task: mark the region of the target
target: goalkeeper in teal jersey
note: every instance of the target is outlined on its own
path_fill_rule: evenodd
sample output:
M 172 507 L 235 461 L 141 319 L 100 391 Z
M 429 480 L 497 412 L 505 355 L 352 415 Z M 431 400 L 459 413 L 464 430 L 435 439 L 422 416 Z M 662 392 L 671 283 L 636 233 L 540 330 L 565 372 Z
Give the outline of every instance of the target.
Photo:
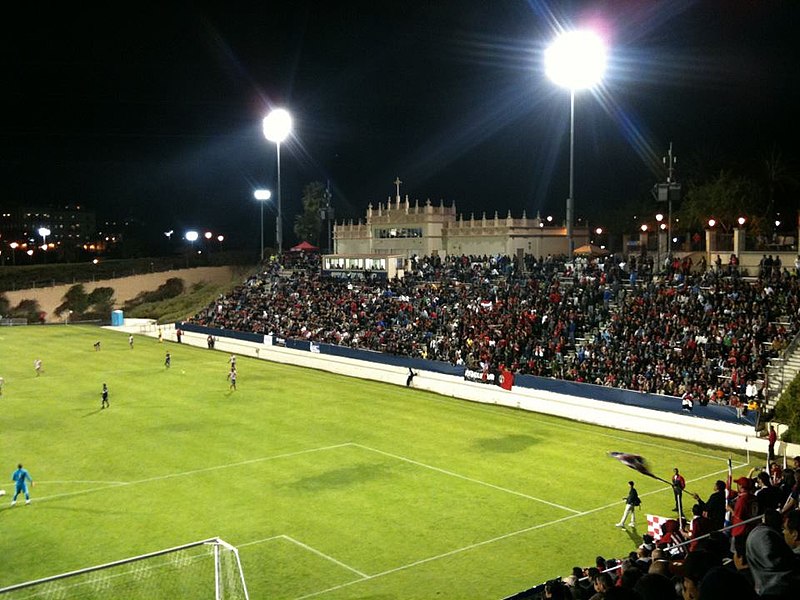
M 18 468 L 12 475 L 12 479 L 15 483 L 15 493 L 10 506 L 15 506 L 17 498 L 20 493 L 24 494 L 26 500 L 26 504 L 30 504 L 30 496 L 27 487 L 27 482 L 29 482 L 33 488 L 33 481 L 28 471 L 24 469 L 22 464 L 18 464 Z

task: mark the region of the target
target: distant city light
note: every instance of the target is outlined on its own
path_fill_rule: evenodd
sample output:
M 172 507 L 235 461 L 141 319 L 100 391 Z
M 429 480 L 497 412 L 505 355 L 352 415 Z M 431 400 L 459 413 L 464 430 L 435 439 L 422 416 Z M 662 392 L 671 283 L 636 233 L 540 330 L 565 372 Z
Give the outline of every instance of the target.
M 208 231 L 207 230 L 204 234 L 204 237 L 207 239 L 211 239 L 213 236 L 212 232 Z
M 221 242 L 225 239 L 223 235 L 218 235 L 217 238 L 218 241 Z

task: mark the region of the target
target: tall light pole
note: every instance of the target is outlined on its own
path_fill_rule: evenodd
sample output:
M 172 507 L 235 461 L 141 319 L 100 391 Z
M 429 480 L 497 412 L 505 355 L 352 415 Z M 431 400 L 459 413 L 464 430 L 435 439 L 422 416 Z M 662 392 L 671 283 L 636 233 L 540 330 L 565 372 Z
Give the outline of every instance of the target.
M 260 226 L 261 240 L 260 251 L 261 263 L 264 259 L 264 202 L 269 200 L 271 197 L 271 190 L 259 189 L 254 192 L 255 199 L 259 201 L 261 206 L 260 213 Z
M 193 254 L 194 243 L 199 237 L 199 233 L 194 230 L 190 230 L 185 233 L 184 238 L 190 242 L 190 252 L 187 252 L 187 256 L 186 265 L 188 269 L 189 263 L 189 253 Z
M 567 88 L 570 92 L 570 147 L 569 192 L 566 208 L 566 222 L 568 249 L 568 256 L 571 257 L 574 249 L 573 233 L 574 209 L 574 123 L 575 91 L 593 87 L 602 79 L 606 64 L 606 50 L 604 44 L 598 35 L 591 31 L 577 30 L 561 34 L 545 52 L 545 63 L 547 76 L 559 86 Z
M 277 208 L 276 241 L 278 249 L 278 253 L 281 254 L 283 245 L 282 230 L 281 174 L 280 161 L 280 145 L 288 136 L 291 132 L 292 128 L 292 119 L 290 113 L 284 109 L 280 108 L 271 111 L 263 121 L 263 131 L 266 139 L 276 143 L 277 163 Z
M 12 250 L 12 266 L 16 266 L 15 254 L 16 250 L 19 246 L 20 245 L 16 242 L 12 242 L 8 245 Z

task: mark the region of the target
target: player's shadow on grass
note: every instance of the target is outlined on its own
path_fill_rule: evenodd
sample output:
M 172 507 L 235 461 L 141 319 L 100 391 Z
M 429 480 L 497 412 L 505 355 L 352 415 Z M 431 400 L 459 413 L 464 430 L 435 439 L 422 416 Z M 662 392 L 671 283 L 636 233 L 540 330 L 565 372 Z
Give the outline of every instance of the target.
M 476 441 L 475 445 L 484 451 L 499 453 L 514 453 L 523 451 L 537 444 L 539 440 L 533 436 L 517 434 L 494 438 L 487 438 Z
M 102 409 L 98 408 L 94 410 L 84 414 L 83 417 L 84 418 L 89 417 L 96 414 L 101 412 Z
M 638 525 L 635 527 L 628 527 L 624 530 L 633 543 L 634 547 L 638 547 L 638 545 L 642 543 L 642 534 L 638 532 Z

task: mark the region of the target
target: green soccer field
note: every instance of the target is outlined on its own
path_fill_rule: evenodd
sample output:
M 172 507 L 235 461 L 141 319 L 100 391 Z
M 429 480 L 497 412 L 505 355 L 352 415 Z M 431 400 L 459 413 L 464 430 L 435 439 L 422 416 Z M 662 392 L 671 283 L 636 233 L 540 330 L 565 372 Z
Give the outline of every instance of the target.
M 591 565 L 596 555 L 621 556 L 636 547 L 646 529 L 645 513 L 671 515 L 672 493 L 663 483 L 642 476 L 606 456 L 609 451 L 633 452 L 648 458 L 655 473 L 667 479 L 677 465 L 693 489 L 705 497 L 725 471 L 729 451 L 602 428 L 537 414 L 460 401 L 394 385 L 370 382 L 240 357 L 238 391 L 228 390 L 228 354 L 136 336 L 132 351 L 126 335 L 87 326 L 0 328 L 0 375 L 6 379 L 1 404 L 0 452 L 6 496 L 0 499 L 0 587 L 217 536 L 239 548 L 251 599 L 270 598 L 473 598 L 498 599 L 569 571 L 573 565 Z M 629 478 L 635 480 L 643 501 L 637 531 L 617 529 Z M 36 481 L 30 505 L 9 506 L 13 487 L 9 477 L 20 461 Z M 109 384 L 110 409 L 99 409 L 102 383 Z M 43 374 L 37 377 L 32 364 L 37 357 L 43 360 Z M 172 368 L 164 368 L 164 351 L 172 353 Z M 742 465 L 745 456 L 733 452 L 734 465 Z

